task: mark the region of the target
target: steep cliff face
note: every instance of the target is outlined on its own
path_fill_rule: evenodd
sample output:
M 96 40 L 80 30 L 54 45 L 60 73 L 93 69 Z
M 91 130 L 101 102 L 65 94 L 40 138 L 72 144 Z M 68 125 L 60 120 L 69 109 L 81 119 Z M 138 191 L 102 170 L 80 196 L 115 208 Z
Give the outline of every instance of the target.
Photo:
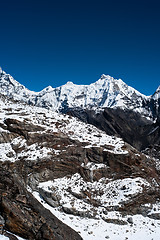
M 68 112 L 69 115 L 76 117 L 82 121 L 91 124 L 104 131 L 108 134 L 120 137 L 126 142 L 133 146 L 140 151 L 144 150 L 149 147 L 154 147 L 154 145 L 160 144 L 160 125 L 158 117 L 154 122 L 143 117 L 140 114 L 130 110 L 124 110 L 119 108 L 115 109 L 106 108 L 103 112 L 96 112 L 92 110 L 70 109 Z

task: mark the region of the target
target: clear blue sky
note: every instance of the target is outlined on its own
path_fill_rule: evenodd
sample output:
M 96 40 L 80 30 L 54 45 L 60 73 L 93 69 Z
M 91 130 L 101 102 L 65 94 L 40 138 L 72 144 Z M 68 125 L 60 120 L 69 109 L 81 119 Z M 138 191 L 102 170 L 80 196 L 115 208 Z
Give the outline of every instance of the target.
M 152 94 L 160 84 L 160 0 L 129 0 L 125 1 L 121 0 L 87 0 L 55 0 L 6 0 L 0 2 L 0 65 L 6 72 L 11 74 L 14 78 L 31 90 L 38 91 L 49 85 L 55 87 L 64 84 L 68 81 L 72 81 L 77 84 L 89 84 L 98 80 L 103 73 L 108 74 L 116 78 L 120 78 L 128 84 L 146 95 Z

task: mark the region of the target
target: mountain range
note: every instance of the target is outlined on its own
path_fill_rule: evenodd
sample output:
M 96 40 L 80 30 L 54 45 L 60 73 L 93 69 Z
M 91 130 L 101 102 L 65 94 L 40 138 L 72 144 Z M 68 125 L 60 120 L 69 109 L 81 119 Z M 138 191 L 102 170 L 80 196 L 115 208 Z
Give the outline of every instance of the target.
M 158 240 L 160 228 L 160 196 L 159 192 L 160 178 L 160 85 L 152 96 L 146 96 L 124 83 L 121 79 L 117 80 L 107 75 L 102 75 L 98 81 L 89 85 L 78 85 L 68 82 L 64 85 L 56 88 L 48 87 L 39 92 L 30 91 L 18 82 L 10 75 L 6 73 L 0 67 L 0 190 L 1 194 L 0 201 L 0 239 L 40 239 L 72 240 L 81 239 L 87 240 L 124 239 L 137 239 L 141 237 L 147 240 L 153 239 Z
M 149 119 L 153 120 L 157 119 L 157 118 L 160 113 L 159 107 L 160 91 L 160 85 L 152 96 L 146 96 L 142 94 L 133 88 L 124 83 L 121 79 L 117 80 L 113 78 L 108 75 L 103 74 L 99 80 L 89 85 L 78 85 L 68 82 L 64 85 L 56 88 L 48 87 L 39 92 L 34 92 L 29 90 L 15 80 L 11 76 L 0 69 L 0 81 L 1 93 L 10 97 L 16 100 L 21 100 L 27 103 L 53 110 L 53 111 L 58 110 L 62 112 L 66 112 L 70 109 L 77 108 L 100 111 L 106 108 L 119 108 L 123 109 L 132 110 L 139 113 Z
M 159 136 L 160 107 L 160 85 L 152 96 L 146 96 L 124 83 L 121 79 L 117 80 L 107 75 L 103 74 L 99 80 L 89 85 L 78 85 L 68 82 L 64 85 L 56 88 L 48 87 L 39 92 L 30 91 L 14 79 L 11 75 L 7 74 L 0 68 L 0 85 L 1 93 L 12 99 L 25 102 L 27 104 L 45 108 L 54 111 L 58 111 L 62 113 L 67 113 L 83 121 L 94 125 L 108 134 L 122 137 L 127 142 L 139 150 L 144 150 L 151 145 L 159 144 L 160 141 Z

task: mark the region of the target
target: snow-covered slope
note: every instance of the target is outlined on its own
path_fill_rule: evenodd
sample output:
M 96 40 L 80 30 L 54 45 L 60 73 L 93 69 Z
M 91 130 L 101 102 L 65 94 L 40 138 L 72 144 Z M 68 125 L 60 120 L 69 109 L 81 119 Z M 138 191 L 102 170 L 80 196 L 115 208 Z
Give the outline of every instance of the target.
M 78 85 L 68 82 L 64 85 L 56 88 L 48 87 L 39 92 L 34 92 L 27 89 L 22 85 L 12 78 L 13 77 L 1 70 L 0 73 L 0 85 L 1 93 L 6 95 L 17 100 L 21 100 L 34 105 L 47 108 L 53 110 L 59 110 L 64 112 L 70 109 L 76 108 L 89 109 L 93 109 L 97 111 L 103 110 L 105 108 L 115 108 L 119 107 L 123 109 L 128 109 L 133 110 L 140 113 L 144 116 L 150 118 L 152 117 L 152 113 L 147 103 L 152 99 L 159 97 L 159 89 L 152 97 L 148 97 L 142 94 L 133 88 L 124 83 L 121 79 L 117 80 L 113 78 L 108 75 L 103 74 L 99 80 L 89 85 Z
M 33 194 L 43 205 L 64 222 L 80 233 L 84 240 L 103 240 L 107 239 L 116 240 L 130 240 L 139 239 L 152 240 L 150 239 L 159 240 L 159 229 L 160 220 L 151 219 L 140 214 L 133 215 L 128 213 L 128 215 L 124 216 L 119 211 L 106 209 L 106 205 L 112 209 L 116 209 L 116 206 L 120 206 L 121 202 L 127 202 L 130 198 L 134 197 L 144 190 L 141 186 L 150 188 L 149 184 L 142 178 L 127 178 L 125 179 L 112 181 L 106 184 L 107 180 L 103 178 L 99 181 L 93 183 L 89 182 L 85 183 L 81 177 L 77 174 L 76 174 L 70 178 L 66 177 L 52 181 L 40 183 L 38 187 L 48 193 L 58 195 L 62 203 L 63 209 L 73 209 L 83 215 L 77 216 L 63 212 L 60 207 L 57 208 L 53 207 L 43 200 L 38 192 L 34 191 Z M 94 206 L 94 207 L 81 199 L 76 199 L 73 194 L 81 196 L 83 192 L 87 191 L 91 187 L 92 199 L 98 201 L 98 204 Z M 159 213 L 160 209 L 159 203 L 152 205 L 150 204 L 142 206 L 147 209 L 149 215 L 153 213 Z M 87 217 L 82 217 L 85 212 Z M 71 192 L 67 191 L 71 188 Z
M 84 148 L 89 148 L 94 146 L 99 147 L 104 147 L 104 151 L 112 152 L 116 154 L 126 154 L 129 152 L 127 150 L 123 149 L 125 145 L 124 141 L 122 139 L 113 137 L 106 134 L 102 131 L 91 125 L 84 123 L 73 117 L 59 113 L 33 106 L 29 106 L 25 104 L 17 102 L 15 103 L 0 95 L 0 137 L 8 134 L 9 132 L 5 129 L 4 124 L 6 120 L 11 118 L 13 120 L 18 121 L 21 123 L 25 122 L 33 124 L 37 127 L 35 132 L 38 132 L 38 126 L 42 132 L 41 128 L 46 132 L 50 132 L 50 134 L 64 134 L 69 138 L 73 140 L 81 142 L 84 144 Z M 51 150 L 50 148 L 42 147 L 44 148 L 38 147 L 37 143 L 28 146 L 26 143 L 27 141 L 24 137 L 23 133 L 23 137 L 19 137 L 15 138 L 9 143 L 2 140 L 2 143 L 0 140 L 0 153 L 1 151 L 0 161 L 14 161 L 18 160 L 23 157 L 28 160 L 35 160 L 39 159 L 39 157 L 43 158 L 47 157 Z M 15 152 L 13 146 L 18 145 L 25 149 L 19 153 Z M 59 155 L 59 151 L 53 150 L 53 147 L 51 151 Z M 30 126 L 31 133 L 32 131 Z M 107 147 L 109 144 L 109 148 Z
M 146 97 L 139 92 L 128 86 L 121 80 L 116 80 L 111 77 L 107 75 L 102 75 L 100 79 L 96 82 L 89 85 L 78 85 L 71 83 L 73 82 L 68 82 L 64 85 L 55 89 L 49 88 L 43 96 L 40 92 L 39 95 L 40 99 L 39 104 L 41 104 L 40 101 L 47 101 L 51 103 L 54 110 L 58 108 L 58 109 L 67 107 L 70 108 L 96 108 L 96 109 L 108 107 L 120 107 L 124 108 L 128 105 L 131 109 L 136 104 L 141 107 L 142 103 L 142 100 Z

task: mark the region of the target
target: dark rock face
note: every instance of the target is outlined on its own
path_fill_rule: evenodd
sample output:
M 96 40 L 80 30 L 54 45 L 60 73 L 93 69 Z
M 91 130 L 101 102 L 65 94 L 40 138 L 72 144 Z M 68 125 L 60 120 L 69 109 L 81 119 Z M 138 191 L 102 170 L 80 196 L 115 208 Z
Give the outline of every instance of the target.
M 70 109 L 67 113 L 71 115 L 78 118 L 84 122 L 92 124 L 98 128 L 106 132 L 107 134 L 116 136 L 120 137 L 126 142 L 127 142 L 139 150 L 142 150 L 150 146 L 150 145 L 154 146 L 154 144 L 159 144 L 160 142 L 160 124 L 159 117 L 155 123 L 146 119 L 146 118 L 141 117 L 141 115 L 133 111 L 129 111 L 120 109 L 106 109 L 102 112 L 97 113 L 94 111 L 75 109 Z
M 30 132 L 42 131 L 43 129 L 44 128 L 37 126 L 32 125 L 34 124 L 28 124 L 24 122 L 21 122 L 15 119 L 9 119 L 9 118 L 4 121 L 4 122 L 7 126 L 7 128 L 5 128 L 11 132 L 15 133 L 26 138 L 27 140 L 28 136 L 27 133 Z
M 160 118 L 160 97 L 159 99 L 157 95 L 157 99 L 154 99 L 153 96 L 156 95 L 156 92 L 155 92 L 152 97 L 152 98 L 147 101 L 146 104 L 146 105 L 150 110 L 152 114 L 154 120 L 155 119 Z M 158 92 L 157 93 L 158 95 Z
M 0 163 L 0 190 L 1 194 L 0 205 L 0 210 L 5 221 L 5 229 L 6 229 L 22 237 L 29 239 L 62 239 L 66 239 L 70 240 L 75 239 L 82 239 L 79 235 L 59 220 L 48 210 L 43 207 L 26 189 L 25 184 L 22 177 L 16 172 L 17 170 L 13 163 L 4 164 Z

